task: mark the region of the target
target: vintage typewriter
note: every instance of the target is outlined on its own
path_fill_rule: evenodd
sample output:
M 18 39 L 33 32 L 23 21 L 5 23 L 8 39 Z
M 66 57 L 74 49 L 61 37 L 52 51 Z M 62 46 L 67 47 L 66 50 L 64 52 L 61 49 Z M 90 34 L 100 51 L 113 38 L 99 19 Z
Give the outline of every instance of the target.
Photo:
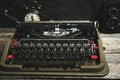
M 4 46 L 1 46 L 2 51 L 0 52 L 1 56 L 0 67 L 0 74 L 13 75 L 36 75 L 57 76 L 102 76 L 107 74 L 108 72 L 108 68 L 103 51 L 102 41 L 101 40 L 98 29 L 98 22 L 94 21 L 43 21 L 39 22 L 28 22 L 20 23 L 18 28 L 16 29 L 11 29 L 11 28 L 6 32 L 10 32 L 5 34 L 4 35 L 6 29 L 4 28 L 1 29 L 1 33 L 0 34 L 4 34 L 3 39 L 4 37 L 9 38 L 5 41 L 1 41 L 0 45 L 4 42 Z
M 119 23 L 114 17 L 119 17 L 118 13 L 115 12 L 119 12 L 119 4 L 108 4 L 113 2 L 110 0 L 96 0 L 91 1 L 87 0 L 50 0 L 12 0 L 14 1 L 6 0 L 1 0 L 0 4 L 0 75 L 8 75 L 19 76 L 24 75 L 31 76 L 44 76 L 65 78 L 87 76 L 103 76 L 108 74 L 109 70 L 103 51 L 102 41 L 99 33 L 99 29 L 107 31 L 109 30 L 115 32 L 119 31 Z M 115 0 L 116 3 L 120 0 Z

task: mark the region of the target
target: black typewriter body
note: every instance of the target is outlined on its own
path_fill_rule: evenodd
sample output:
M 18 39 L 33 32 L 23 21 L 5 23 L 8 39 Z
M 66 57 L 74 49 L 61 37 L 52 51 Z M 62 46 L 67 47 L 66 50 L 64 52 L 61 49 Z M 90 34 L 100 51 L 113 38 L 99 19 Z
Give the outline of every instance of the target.
M 104 56 L 102 44 L 97 27 L 98 26 L 97 22 L 87 21 L 42 21 L 37 23 L 29 22 L 21 23 L 21 24 L 17 30 L 19 30 L 12 37 L 11 36 L 7 42 L 6 40 L 6 44 L 3 51 L 4 54 L 2 56 L 0 65 L 1 67 L 0 73 L 4 74 L 15 75 L 36 75 L 57 76 L 63 76 L 67 77 L 74 76 L 102 76 L 107 74 L 108 72 L 107 64 Z
M 11 0 L 13 1 L 7 0 L 1 0 L 0 3 L 0 75 L 9 75 L 16 76 L 26 75 L 30 76 L 32 75 L 37 76 L 41 76 L 58 77 L 64 77 L 69 78 L 73 77 L 104 76 L 108 74 L 109 70 L 104 54 L 103 50 L 103 46 L 99 30 L 102 32 L 113 33 L 113 32 L 118 33 L 120 30 L 120 14 L 119 16 L 120 8 L 120 0 L 91 0 L 93 1 L 87 0 Z

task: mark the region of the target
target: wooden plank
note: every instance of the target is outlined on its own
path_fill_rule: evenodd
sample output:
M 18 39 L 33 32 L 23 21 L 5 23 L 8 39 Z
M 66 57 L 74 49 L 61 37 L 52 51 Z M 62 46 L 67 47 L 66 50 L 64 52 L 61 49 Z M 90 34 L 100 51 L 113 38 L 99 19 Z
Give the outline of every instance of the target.
M 105 54 L 106 60 L 107 60 L 110 71 L 110 73 L 106 76 L 102 78 L 108 78 L 112 79 L 110 78 L 116 79 L 120 79 L 120 33 L 117 34 L 101 34 L 102 39 L 103 43 L 103 45 L 105 48 L 104 52 Z
M 120 34 L 101 34 L 103 45 L 104 46 L 106 50 L 103 52 L 106 54 L 120 54 Z
M 105 54 L 106 59 L 108 63 L 109 69 L 110 71 L 108 75 L 103 78 L 112 78 L 117 79 L 115 78 L 120 79 L 120 54 Z

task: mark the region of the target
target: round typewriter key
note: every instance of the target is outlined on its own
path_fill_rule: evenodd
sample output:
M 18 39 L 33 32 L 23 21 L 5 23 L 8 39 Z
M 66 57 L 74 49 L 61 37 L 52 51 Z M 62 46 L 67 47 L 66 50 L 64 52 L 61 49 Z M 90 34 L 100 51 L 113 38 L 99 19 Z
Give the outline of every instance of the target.
M 100 48 L 97 46 L 92 47 L 96 50 L 98 50 Z
M 11 54 L 10 54 L 6 57 L 9 59 L 11 59 L 15 57 Z
M 94 44 L 94 42 L 95 41 L 91 40 L 90 39 L 89 44 Z
M 75 45 L 78 47 L 81 47 L 83 45 L 79 43 Z
M 75 45 L 76 44 L 72 43 L 71 42 L 70 47 L 75 47 Z
M 50 44 L 49 43 L 50 47 L 55 47 L 55 45 L 51 43 Z
M 90 59 L 97 60 L 98 58 L 98 56 L 93 54 L 94 55 L 89 56 L 92 58 Z
M 61 47 L 61 44 L 59 43 L 56 44 L 57 47 Z
M 15 38 L 13 41 L 13 46 L 16 46 L 17 42 Z

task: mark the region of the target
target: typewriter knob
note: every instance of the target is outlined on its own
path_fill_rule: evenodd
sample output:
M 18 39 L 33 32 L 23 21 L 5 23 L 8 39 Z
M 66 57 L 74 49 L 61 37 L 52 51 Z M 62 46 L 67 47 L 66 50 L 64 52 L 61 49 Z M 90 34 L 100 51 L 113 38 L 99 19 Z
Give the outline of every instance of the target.
M 90 59 L 97 60 L 98 58 L 98 56 L 93 54 L 94 55 L 89 56 L 92 58 Z
M 6 57 L 9 59 L 11 59 L 15 57 L 11 54 L 10 54 Z

